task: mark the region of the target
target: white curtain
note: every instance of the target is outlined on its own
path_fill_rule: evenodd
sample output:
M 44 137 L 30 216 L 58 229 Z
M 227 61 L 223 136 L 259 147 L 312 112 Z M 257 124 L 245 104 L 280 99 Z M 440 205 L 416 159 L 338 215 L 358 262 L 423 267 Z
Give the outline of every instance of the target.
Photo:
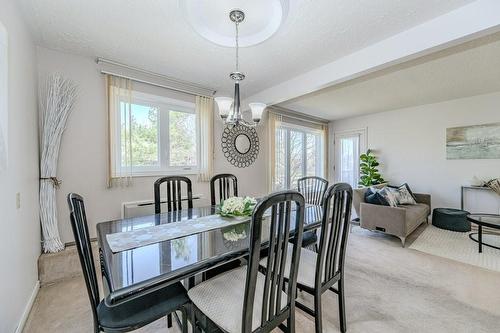
M 323 144 L 324 162 L 323 160 L 324 166 L 324 173 L 323 177 L 328 180 L 329 178 L 329 171 L 328 167 L 329 163 L 329 125 L 327 124 L 323 124 L 322 127 Z
M 269 153 L 268 160 L 269 160 L 268 167 L 268 188 L 269 194 L 275 190 L 276 176 L 276 130 L 280 125 L 282 120 L 282 116 L 277 114 L 273 112 L 268 112 L 268 136 L 269 150 L 268 155 Z
M 132 151 L 131 105 L 132 95 L 132 84 L 131 80 L 111 75 L 106 76 L 107 87 L 108 109 L 108 140 L 109 144 L 108 155 L 108 187 L 117 186 L 127 186 L 131 184 L 132 176 L 132 164 L 133 160 Z
M 213 105 L 214 101 L 213 98 L 201 96 L 196 96 L 196 111 L 197 125 L 199 132 L 199 144 L 200 150 L 199 155 L 200 159 L 199 164 L 200 167 L 198 181 L 209 182 L 213 174 L 213 160 L 214 156 L 213 145 Z
M 43 252 L 57 252 L 64 249 L 64 245 L 61 240 L 58 229 L 56 198 L 56 190 L 59 186 L 60 182 L 57 178 L 57 168 L 60 145 L 63 133 L 65 129 L 67 120 L 73 107 L 77 95 L 76 88 L 72 82 L 63 78 L 58 75 L 51 75 L 48 79 L 44 90 L 40 96 L 40 117 L 39 121 L 40 135 L 40 195 L 39 199 L 40 207 L 40 216 L 43 238 Z

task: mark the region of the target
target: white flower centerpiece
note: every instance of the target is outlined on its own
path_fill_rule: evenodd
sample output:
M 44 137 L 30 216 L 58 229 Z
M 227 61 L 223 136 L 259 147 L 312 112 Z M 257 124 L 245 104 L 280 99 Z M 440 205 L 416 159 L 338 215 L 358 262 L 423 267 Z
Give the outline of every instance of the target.
M 257 202 L 255 198 L 249 197 L 231 197 L 222 201 L 220 205 L 218 210 L 218 214 L 223 217 L 247 217 L 251 216 L 254 208 Z
M 222 201 L 218 209 L 217 213 L 222 217 L 238 219 L 238 220 L 245 219 L 251 216 L 254 208 L 257 202 L 255 198 L 249 197 L 231 197 L 227 199 Z M 247 224 L 237 224 L 237 225 L 229 227 L 223 229 L 223 236 L 226 240 L 234 242 L 243 239 L 247 237 Z

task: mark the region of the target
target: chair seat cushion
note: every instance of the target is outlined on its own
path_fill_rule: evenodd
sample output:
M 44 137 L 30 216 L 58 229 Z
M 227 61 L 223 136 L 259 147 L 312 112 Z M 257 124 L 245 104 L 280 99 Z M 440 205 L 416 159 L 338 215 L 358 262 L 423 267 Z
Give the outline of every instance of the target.
M 303 233 L 302 247 L 308 247 L 315 244 L 318 240 L 317 234 L 316 231 L 309 231 Z
M 141 327 L 150 323 L 173 312 L 178 309 L 183 305 L 189 302 L 185 288 L 180 283 L 176 283 L 170 286 L 116 306 L 107 306 L 104 301 L 101 301 L 97 308 L 99 323 L 104 329 L 133 329 Z
M 231 333 L 240 333 L 242 329 L 243 307 L 247 269 L 248 267 L 244 266 L 225 273 L 199 284 L 188 291 L 188 295 L 191 300 L 196 306 L 200 310 L 217 325 L 224 330 Z M 264 282 L 265 278 L 264 274 L 258 273 L 256 287 L 253 312 L 252 327 L 252 331 L 260 327 L 262 306 Z M 286 294 L 282 292 L 282 299 L 281 303 L 283 308 L 286 306 L 287 300 Z
M 300 261 L 298 274 L 297 279 L 297 283 L 307 286 L 314 289 L 316 267 L 317 253 L 308 249 L 302 248 L 301 251 Z M 289 248 L 287 252 L 287 263 L 285 267 L 285 277 L 289 276 L 290 263 L 292 254 L 292 249 L 293 245 L 289 243 Z M 260 265 L 265 268 L 267 267 L 267 258 L 265 258 L 260 261 Z

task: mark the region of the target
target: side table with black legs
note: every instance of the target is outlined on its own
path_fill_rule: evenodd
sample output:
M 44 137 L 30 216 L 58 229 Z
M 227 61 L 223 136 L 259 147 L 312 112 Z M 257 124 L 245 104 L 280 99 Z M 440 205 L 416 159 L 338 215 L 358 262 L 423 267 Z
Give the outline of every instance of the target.
M 482 249 L 483 245 L 494 248 L 500 250 L 500 247 L 490 244 L 483 242 L 483 227 L 487 227 L 500 230 L 500 215 L 492 214 L 467 214 L 467 220 L 474 224 L 478 225 L 478 232 L 469 234 L 469 238 L 474 241 L 478 243 L 478 249 L 479 253 L 482 253 Z M 477 239 L 473 237 L 477 235 Z M 497 236 L 500 237 L 500 235 Z

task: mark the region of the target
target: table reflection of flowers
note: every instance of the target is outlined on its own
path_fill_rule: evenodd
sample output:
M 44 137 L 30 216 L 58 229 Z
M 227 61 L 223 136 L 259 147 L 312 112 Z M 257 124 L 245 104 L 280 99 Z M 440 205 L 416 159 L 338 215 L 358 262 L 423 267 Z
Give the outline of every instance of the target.
M 188 246 L 186 239 L 172 239 L 171 242 L 172 247 L 175 253 L 175 258 L 177 259 L 181 259 L 185 261 L 188 261 L 190 257 L 190 249 Z
M 248 223 L 242 223 L 237 225 L 228 227 L 222 229 L 223 238 L 228 241 L 235 242 L 246 238 L 247 237 L 247 233 Z

